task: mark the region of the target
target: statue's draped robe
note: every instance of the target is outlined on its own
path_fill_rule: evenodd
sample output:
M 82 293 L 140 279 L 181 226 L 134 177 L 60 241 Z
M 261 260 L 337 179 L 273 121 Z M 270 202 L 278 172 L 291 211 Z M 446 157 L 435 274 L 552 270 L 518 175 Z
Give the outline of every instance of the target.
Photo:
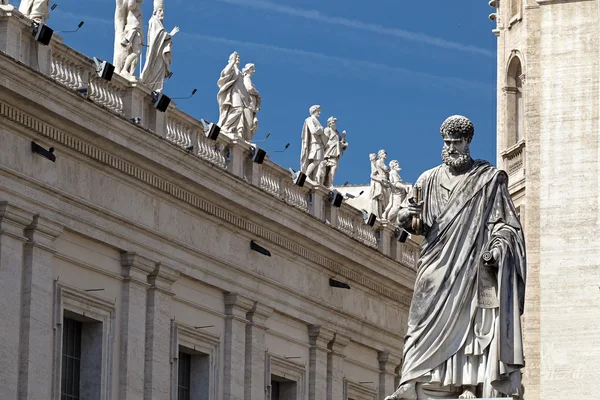
M 220 108 L 220 116 L 218 124 L 225 132 L 238 134 L 248 141 L 252 136 L 252 130 L 254 119 L 254 113 L 251 108 L 252 103 L 252 99 L 246 88 L 242 74 L 235 65 L 228 65 L 221 73 L 220 79 L 218 81 L 219 92 L 217 96 L 217 100 Z
M 306 118 L 302 130 L 302 138 L 301 161 L 300 163 L 302 172 L 306 173 L 307 170 L 312 160 L 318 160 L 322 161 L 324 158 L 324 147 L 325 145 L 324 130 L 320 122 L 316 117 L 311 115 L 310 117 Z
M 148 34 L 148 47 L 145 64 L 141 76 L 142 82 L 146 83 L 151 90 L 156 91 L 162 91 L 165 77 L 170 73 L 170 67 L 172 46 L 172 42 L 170 33 L 166 31 L 162 21 L 154 14 L 149 21 Z
M 477 160 L 459 183 L 451 190 L 444 189 L 442 179 L 445 166 L 440 166 L 423 174 L 416 184 L 421 187 L 424 201 L 422 217 L 425 230 L 405 343 L 401 385 L 410 381 L 428 383 L 455 390 L 460 386 L 483 384 L 483 397 L 495 397 L 499 394 L 516 395 L 521 394 L 521 381 L 520 370 L 524 365 L 520 318 L 523 311 L 526 273 L 524 239 L 519 220 L 508 193 L 506 174 L 483 161 Z M 496 271 L 499 308 L 478 308 L 478 275 L 482 253 L 496 245 L 500 250 L 501 256 Z
M 19 7 L 19 11 L 24 15 L 33 20 L 44 22 L 49 16 L 49 12 L 48 8 L 49 4 L 49 0 L 21 0 Z

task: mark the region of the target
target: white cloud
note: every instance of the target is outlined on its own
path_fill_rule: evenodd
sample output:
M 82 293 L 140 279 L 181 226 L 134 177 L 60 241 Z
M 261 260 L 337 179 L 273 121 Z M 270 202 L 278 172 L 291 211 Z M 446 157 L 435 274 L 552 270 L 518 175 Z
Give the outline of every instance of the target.
M 477 54 L 493 58 L 495 53 L 487 49 L 471 45 L 464 44 L 425 34 L 396 28 L 391 28 L 376 24 L 367 23 L 342 17 L 330 16 L 325 15 L 316 10 L 310 10 L 291 7 L 282 5 L 266 0 L 217 0 L 224 3 L 249 7 L 306 19 L 345 27 L 397 38 L 442 48 Z

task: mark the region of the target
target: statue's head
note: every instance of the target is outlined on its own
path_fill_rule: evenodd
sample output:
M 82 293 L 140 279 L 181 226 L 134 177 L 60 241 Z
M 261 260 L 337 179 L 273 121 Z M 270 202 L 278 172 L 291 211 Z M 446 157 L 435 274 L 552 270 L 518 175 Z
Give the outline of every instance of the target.
M 161 20 L 165 19 L 164 18 L 164 0 L 154 0 L 154 8 L 153 15 L 154 15 Z
M 386 161 L 385 160 L 387 156 L 387 152 L 383 149 L 377 153 L 377 159 Z
M 240 57 L 238 53 L 237 52 L 233 52 L 229 57 L 229 63 L 235 63 L 235 65 L 239 65 L 240 63 Z
M 314 105 L 310 107 L 309 111 L 310 115 L 314 116 L 317 118 L 321 117 L 320 116 L 321 110 L 321 106 L 319 105 Z
M 328 127 L 335 129 L 337 124 L 337 118 L 336 118 L 332 116 L 328 118 L 327 123 Z
M 470 151 L 469 146 L 474 135 L 474 127 L 471 121 L 466 117 L 458 115 L 454 115 L 446 119 L 441 126 L 440 131 L 444 142 L 444 146 L 442 152 L 442 158 L 445 164 L 454 168 L 459 168 L 470 162 Z
M 391 160 L 389 164 L 390 169 L 396 171 L 401 171 L 401 169 L 398 161 L 396 160 Z
M 247 63 L 242 70 L 242 72 L 243 74 L 252 76 L 255 72 L 255 65 L 252 63 Z

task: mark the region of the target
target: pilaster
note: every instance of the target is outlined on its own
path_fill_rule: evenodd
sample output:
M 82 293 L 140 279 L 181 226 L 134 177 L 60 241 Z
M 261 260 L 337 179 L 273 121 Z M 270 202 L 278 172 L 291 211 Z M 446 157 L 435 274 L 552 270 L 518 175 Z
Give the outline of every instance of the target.
M 169 400 L 170 392 L 170 362 L 171 320 L 170 316 L 172 292 L 170 287 L 179 277 L 179 272 L 163 263 L 158 263 L 149 275 L 147 281 L 149 285 L 147 297 L 146 316 L 146 331 L 144 375 L 145 375 L 144 400 Z
M 24 246 L 24 256 L 22 273 L 20 341 L 19 352 L 20 356 L 19 373 L 19 399 L 47 399 L 51 397 L 52 383 L 52 362 L 53 358 L 52 347 L 53 325 L 53 260 L 55 252 L 53 244 L 56 238 L 62 234 L 63 227 L 36 214 L 31 224 L 27 226 L 24 232 L 28 240 Z
M 335 334 L 333 331 L 318 325 L 308 325 L 309 342 L 310 346 L 309 353 L 309 400 L 321 400 L 327 398 L 328 354 L 328 345 L 333 339 Z
M 378 351 L 378 358 L 380 372 L 379 375 L 379 385 L 378 400 L 384 400 L 387 394 L 393 393 L 395 390 L 395 381 L 396 373 L 395 375 L 396 367 L 401 363 L 401 358 L 394 355 L 387 351 Z
M 227 293 L 224 300 L 226 317 L 225 324 L 224 351 L 224 375 L 223 400 L 237 400 L 244 399 L 245 383 L 245 376 L 246 326 L 247 322 L 246 317 L 249 312 L 254 308 L 254 301 L 237 293 Z M 254 315 L 253 318 L 257 318 L 260 316 Z
M 145 358 L 144 349 L 146 337 L 146 310 L 149 285 L 147 277 L 155 270 L 155 263 L 135 253 L 123 251 L 121 255 L 122 276 L 123 278 L 120 323 L 120 347 L 119 352 L 121 371 L 119 378 L 119 398 L 125 400 L 142 400 L 144 395 L 144 370 Z
M 246 338 L 245 359 L 244 400 L 263 400 L 265 395 L 265 389 L 264 385 L 265 379 L 265 353 L 266 349 L 265 340 L 265 334 L 268 328 L 264 325 L 273 312 L 273 309 L 256 301 L 251 311 L 247 313 L 246 318 L 248 322 L 246 326 Z
M 33 214 L 2 200 L 0 204 L 0 294 L 0 338 L 0 367 L 3 372 L 0 376 L 0 392 L 4 398 L 14 399 L 18 398 L 19 364 L 19 346 L 21 321 L 22 271 L 23 267 L 24 245 L 28 240 L 25 234 L 25 228 L 32 222 Z
M 343 399 L 344 391 L 344 361 L 345 357 L 343 353 L 350 340 L 348 337 L 336 332 L 332 341 L 328 345 L 327 376 L 327 400 L 332 400 Z

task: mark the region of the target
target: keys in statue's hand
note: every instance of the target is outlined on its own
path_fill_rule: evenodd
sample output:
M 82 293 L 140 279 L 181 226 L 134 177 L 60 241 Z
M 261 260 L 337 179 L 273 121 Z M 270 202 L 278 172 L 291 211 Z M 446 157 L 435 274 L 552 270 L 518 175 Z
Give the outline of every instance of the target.
M 411 198 L 409 201 L 408 211 L 411 216 L 419 216 L 422 214 L 423 206 L 424 201 L 421 201 L 417 203 Z

